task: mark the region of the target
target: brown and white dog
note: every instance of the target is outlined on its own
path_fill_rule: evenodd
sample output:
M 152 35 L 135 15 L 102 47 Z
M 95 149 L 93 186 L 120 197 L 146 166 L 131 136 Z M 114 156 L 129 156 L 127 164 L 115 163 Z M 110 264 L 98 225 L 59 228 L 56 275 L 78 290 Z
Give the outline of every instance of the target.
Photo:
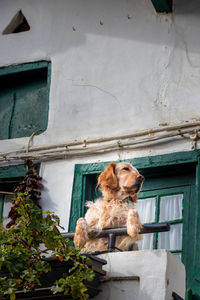
M 127 251 L 131 249 L 137 249 L 136 241 L 141 240 L 142 236 L 138 234 L 142 227 L 138 214 L 133 205 L 137 200 L 137 196 L 143 184 L 144 178 L 138 171 L 138 170 L 128 163 L 110 163 L 102 173 L 98 176 L 98 185 L 102 191 L 103 197 L 93 202 L 87 202 L 86 205 L 88 209 L 84 218 L 79 218 L 77 222 L 75 233 L 74 242 L 77 247 L 83 247 L 82 252 L 89 253 L 97 251 L 105 251 L 108 247 L 108 238 L 102 238 L 88 239 L 88 233 L 94 230 L 100 230 L 108 228 L 113 228 L 127 226 L 127 230 L 128 236 L 117 236 L 116 241 L 116 247 L 124 251 Z

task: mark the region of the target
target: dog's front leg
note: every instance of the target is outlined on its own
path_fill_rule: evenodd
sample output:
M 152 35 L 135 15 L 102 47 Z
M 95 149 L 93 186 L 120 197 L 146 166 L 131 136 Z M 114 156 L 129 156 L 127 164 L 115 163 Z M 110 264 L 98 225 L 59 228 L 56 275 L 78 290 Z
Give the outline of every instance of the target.
M 138 213 L 135 208 L 130 208 L 128 212 L 127 223 L 127 231 L 128 235 L 132 237 L 136 237 L 138 235 L 142 228 L 142 225 L 140 221 Z
M 87 222 L 85 218 L 79 218 L 77 222 L 76 227 L 74 238 L 74 242 L 75 246 L 79 247 L 83 247 L 86 243 L 88 239 L 88 227 Z

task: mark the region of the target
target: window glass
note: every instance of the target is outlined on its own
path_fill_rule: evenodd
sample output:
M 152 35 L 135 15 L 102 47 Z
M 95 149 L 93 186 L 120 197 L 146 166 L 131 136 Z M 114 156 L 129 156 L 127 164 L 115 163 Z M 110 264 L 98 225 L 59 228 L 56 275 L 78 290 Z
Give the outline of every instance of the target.
M 169 232 L 163 232 L 158 234 L 158 247 L 159 249 L 176 250 L 181 250 L 182 248 L 182 232 L 183 224 L 174 224 L 173 226 L 172 224 Z
M 160 216 L 159 220 L 160 222 L 164 221 L 180 219 L 182 218 L 182 205 L 183 195 L 181 194 L 179 195 L 175 195 L 165 196 L 160 198 Z
M 139 200 L 136 204 L 136 210 L 138 211 L 140 218 L 142 224 L 146 223 L 150 223 L 155 221 L 155 208 L 156 198 L 145 198 L 147 199 Z
M 140 250 L 154 249 L 153 248 L 153 235 L 152 233 L 150 234 L 143 234 L 143 238 L 142 240 L 137 242 L 138 248 Z
M 12 198 L 15 196 L 13 195 L 5 195 L 4 197 L 3 212 L 3 218 L 6 218 L 3 221 L 4 228 L 6 225 L 10 220 L 8 217 L 8 215 L 10 211 L 12 204 Z
M 166 189 L 166 195 L 164 195 L 164 189 L 149 192 L 148 191 L 140 193 L 140 198 L 136 204 L 136 208 L 139 214 L 142 224 L 155 223 L 159 223 L 168 222 L 170 225 L 170 231 L 166 232 L 150 234 L 143 234 L 143 240 L 137 242 L 139 249 L 166 249 L 170 251 L 174 252 L 180 256 L 182 252 L 182 242 L 183 220 L 182 210 L 183 204 L 183 193 L 178 193 L 179 188 Z M 175 192 L 173 195 L 173 191 Z M 168 194 L 171 193 L 171 195 Z

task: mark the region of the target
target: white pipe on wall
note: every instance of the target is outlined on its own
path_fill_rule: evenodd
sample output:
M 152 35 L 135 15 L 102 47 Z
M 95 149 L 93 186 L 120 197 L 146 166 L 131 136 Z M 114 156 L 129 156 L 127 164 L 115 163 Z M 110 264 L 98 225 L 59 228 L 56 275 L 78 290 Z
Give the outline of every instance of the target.
M 69 141 L 65 143 L 39 147 L 31 147 L 30 142 L 33 138 L 33 134 L 29 141 L 27 150 L 22 149 L 1 154 L 0 160 L 0 164 L 10 163 L 14 161 L 22 161 L 29 158 L 38 161 L 46 161 L 73 157 L 78 156 L 84 156 L 103 153 L 118 150 L 127 150 L 152 146 L 161 143 L 169 143 L 175 140 L 179 140 L 184 138 L 189 139 L 192 143 L 192 148 L 196 148 L 196 145 L 199 138 L 200 122 L 193 123 L 189 123 L 181 124 L 149 129 L 144 131 L 136 132 L 132 134 L 108 137 L 97 138 L 85 140 L 73 141 Z

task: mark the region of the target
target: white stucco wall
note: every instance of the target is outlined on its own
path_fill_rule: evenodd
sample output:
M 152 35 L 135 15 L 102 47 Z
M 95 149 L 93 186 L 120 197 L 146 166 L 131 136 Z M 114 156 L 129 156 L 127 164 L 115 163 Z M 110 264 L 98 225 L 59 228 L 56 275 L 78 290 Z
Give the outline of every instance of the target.
M 100 300 L 104 299 L 109 300 L 140 300 L 172 300 L 172 292 L 176 293 L 184 299 L 185 299 L 185 270 L 184 266 L 177 257 L 165 250 L 145 250 L 140 251 L 117 253 L 109 253 L 99 256 L 106 259 L 107 263 L 104 267 L 107 273 L 106 274 L 107 278 L 111 278 L 106 282 L 102 283 L 100 287 L 102 291 L 94 300 Z M 139 277 L 139 281 L 135 280 L 130 280 L 131 275 Z M 124 280 L 116 280 L 116 277 L 124 278 Z M 125 277 L 129 277 L 129 280 L 125 280 Z
M 30 24 L 31 30 L 23 33 L 4 35 L 0 35 L 0 66 L 50 59 L 52 65 L 51 84 L 50 91 L 48 128 L 43 134 L 34 137 L 33 146 L 54 144 L 70 140 L 130 133 L 136 131 L 150 128 L 164 124 L 168 124 L 199 120 L 200 103 L 199 99 L 200 89 L 200 64 L 199 49 L 200 45 L 199 32 L 200 21 L 198 17 L 200 12 L 200 3 L 194 2 L 174 0 L 174 15 L 157 16 L 150 0 L 84 0 L 45 0 L 0 0 L 0 31 L 1 33 L 20 8 Z M 114 160 L 119 159 L 119 151 L 107 154 L 42 163 L 41 170 L 46 189 L 43 194 L 43 207 L 54 210 L 60 215 L 62 224 L 67 229 L 73 178 L 74 164 L 79 163 Z M 182 141 L 120 153 L 120 159 L 188 150 L 191 150 L 191 142 Z M 2 152 L 27 147 L 29 138 L 22 138 L 11 140 L 1 141 L 0 146 Z

